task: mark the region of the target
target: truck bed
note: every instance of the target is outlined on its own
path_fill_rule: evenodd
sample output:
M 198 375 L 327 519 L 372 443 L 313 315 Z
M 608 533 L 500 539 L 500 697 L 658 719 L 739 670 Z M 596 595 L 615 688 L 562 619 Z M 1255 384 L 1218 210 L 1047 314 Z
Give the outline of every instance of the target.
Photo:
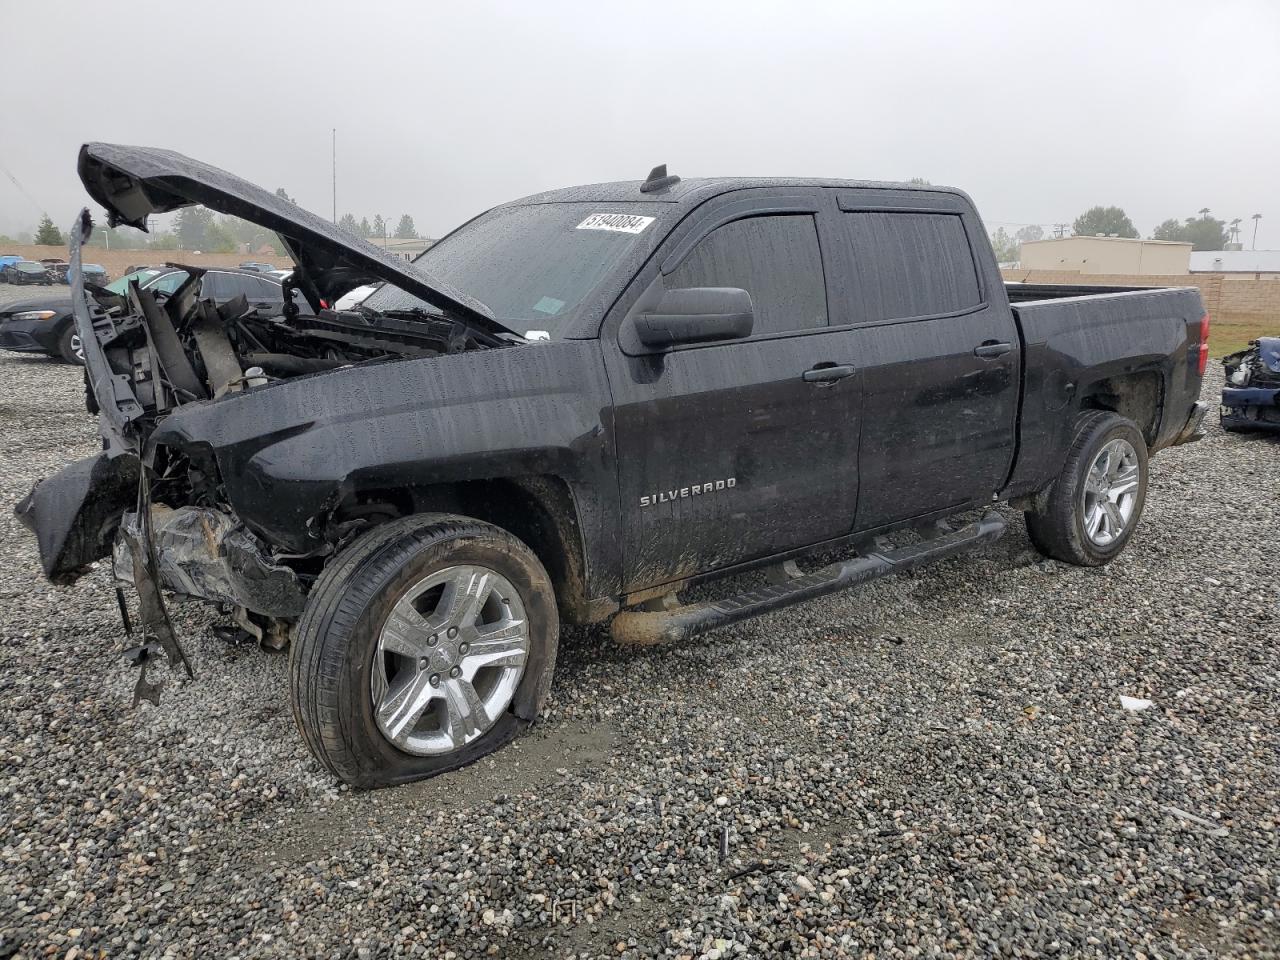
M 1098 395 L 1104 407 L 1129 415 L 1131 410 L 1156 408 L 1155 422 L 1146 422 L 1135 412 L 1132 416 L 1143 429 L 1153 452 L 1175 441 L 1199 392 L 1200 375 L 1196 365 L 1203 305 L 1195 287 L 1133 288 L 1006 284 L 1023 341 L 1027 374 L 1021 416 L 1020 472 L 1034 464 L 1054 463 L 1068 444 L 1069 419 L 1060 412 L 1080 401 L 1076 398 Z
M 1179 289 L 1158 287 L 1073 284 L 1030 283 L 1007 281 L 1005 285 L 1009 301 L 1013 303 L 1054 300 L 1075 297 L 1105 294 L 1142 292 L 1164 289 Z

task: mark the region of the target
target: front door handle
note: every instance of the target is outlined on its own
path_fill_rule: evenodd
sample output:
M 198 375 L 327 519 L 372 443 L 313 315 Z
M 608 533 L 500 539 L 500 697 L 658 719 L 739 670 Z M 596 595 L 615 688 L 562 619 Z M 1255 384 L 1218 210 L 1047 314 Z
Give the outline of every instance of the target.
M 1002 356 L 1012 351 L 1013 345 L 1007 342 L 986 341 L 975 348 L 973 352 L 975 356 L 984 359 L 990 359 Z
M 857 372 L 857 368 L 852 365 L 820 364 L 803 373 L 802 379 L 807 382 L 813 382 L 824 383 L 836 381 L 851 376 Z

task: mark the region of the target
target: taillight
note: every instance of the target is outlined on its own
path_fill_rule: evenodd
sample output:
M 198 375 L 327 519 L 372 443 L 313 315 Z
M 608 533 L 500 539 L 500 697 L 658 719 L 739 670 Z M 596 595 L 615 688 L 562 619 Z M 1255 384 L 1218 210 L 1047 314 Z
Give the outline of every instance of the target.
M 322 309 L 329 309 L 329 303 L 324 299 L 320 299 L 320 305 Z M 1207 317 L 1205 322 L 1207 324 Z
M 1209 336 L 1210 320 L 1209 314 L 1206 312 L 1200 320 L 1199 337 L 1200 342 L 1197 367 L 1199 375 L 1203 375 L 1207 366 L 1209 347 L 1208 340 Z

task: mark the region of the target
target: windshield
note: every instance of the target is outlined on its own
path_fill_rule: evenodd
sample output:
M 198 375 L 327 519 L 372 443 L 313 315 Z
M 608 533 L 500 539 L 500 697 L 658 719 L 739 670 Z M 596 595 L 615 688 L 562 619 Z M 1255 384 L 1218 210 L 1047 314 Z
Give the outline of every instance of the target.
M 45 272 L 44 266 L 38 263 L 30 262 L 24 262 L 16 264 L 18 271 L 29 273 L 41 273 Z
M 429 248 L 413 262 L 424 271 L 487 304 L 502 325 L 531 338 L 559 338 L 580 312 L 591 305 L 590 295 L 627 253 L 648 242 L 660 204 L 606 204 L 574 202 L 503 207 L 488 212 Z M 364 306 L 379 311 L 414 308 L 438 311 L 388 283 L 364 301 Z
M 104 288 L 115 294 L 122 296 L 126 293 L 130 282 L 136 280 L 143 286 L 147 286 L 146 281 L 158 275 L 161 271 L 148 269 L 144 269 L 127 274 L 109 284 Z

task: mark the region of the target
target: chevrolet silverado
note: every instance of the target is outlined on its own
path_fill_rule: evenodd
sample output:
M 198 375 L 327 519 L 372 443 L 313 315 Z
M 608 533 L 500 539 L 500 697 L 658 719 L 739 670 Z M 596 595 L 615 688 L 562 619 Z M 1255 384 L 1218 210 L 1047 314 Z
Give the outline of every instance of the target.
M 659 166 L 644 180 L 558 189 L 489 209 L 407 264 L 236 176 L 165 150 L 91 143 L 80 150 L 79 176 L 110 222 L 145 229 L 149 217 L 198 203 L 277 231 L 297 266 L 287 281 L 312 309 L 286 294 L 279 316 L 200 298 L 196 279 L 168 293 L 131 283 L 122 294 L 75 284 L 72 303 L 104 449 L 39 483 L 17 509 L 37 537 L 45 575 L 67 585 L 104 557 L 138 593 L 137 698 L 157 699 L 147 662 L 187 663 L 163 593 L 210 600 L 266 645 L 291 648 L 291 695 L 298 726 L 315 757 L 342 781 L 372 787 L 422 778 L 465 764 L 503 745 L 535 719 L 549 690 L 561 622 L 612 621 L 612 637 L 623 643 L 679 642 L 706 630 L 956 554 L 1001 536 L 1000 501 L 1025 511 L 1031 542 L 1044 554 L 1075 565 L 1104 565 L 1126 547 L 1142 515 L 1151 454 L 1200 436 L 1208 322 L 1197 290 L 1046 287 L 1003 283 L 977 212 L 964 192 L 931 186 L 824 179 L 680 179 Z M 751 571 L 755 585 L 715 600 L 680 601 L 687 588 Z M 330 309 L 344 293 L 366 283 L 381 286 L 355 310 Z M 72 228 L 73 275 L 92 224 L 86 209 Z

